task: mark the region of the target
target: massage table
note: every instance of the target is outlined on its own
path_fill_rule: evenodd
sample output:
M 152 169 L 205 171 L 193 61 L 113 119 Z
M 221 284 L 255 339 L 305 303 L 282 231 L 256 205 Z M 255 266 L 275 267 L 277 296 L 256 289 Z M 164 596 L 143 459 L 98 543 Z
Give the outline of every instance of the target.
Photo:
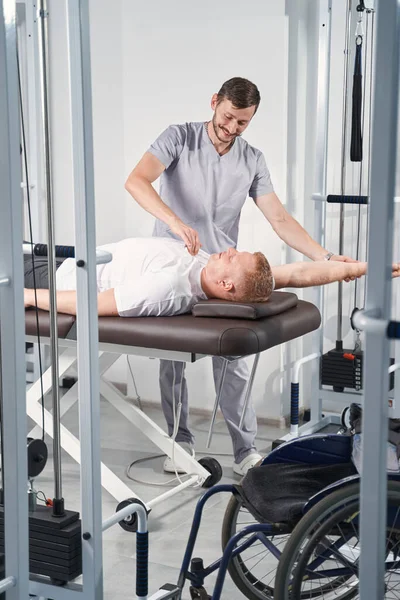
M 166 454 L 171 457 L 174 444 L 166 433 L 139 409 L 126 401 L 126 396 L 102 376 L 121 355 L 133 355 L 192 363 L 206 356 L 219 356 L 225 358 L 225 363 L 240 357 L 255 356 L 243 410 L 242 419 L 249 399 L 259 355 L 264 351 L 304 335 L 318 328 L 321 320 L 319 311 L 313 304 L 298 299 L 295 294 L 287 292 L 274 292 L 267 303 L 246 304 L 212 300 L 201 301 L 193 307 L 192 313 L 173 317 L 142 317 L 138 318 L 98 317 L 99 337 L 100 394 Z M 203 486 L 210 479 L 210 472 L 175 443 L 173 460 L 189 475 L 188 479 L 149 501 L 142 501 L 148 510 L 168 497 L 191 485 Z M 59 358 L 59 379 L 77 362 L 77 317 L 58 313 L 57 320 L 59 347 L 65 349 Z M 38 311 L 39 332 L 37 327 L 35 309 L 27 309 L 25 313 L 27 342 L 37 342 L 39 333 L 41 343 L 50 343 L 50 320 L 48 311 Z M 101 467 L 102 486 L 120 503 L 128 498 L 137 498 L 132 490 L 107 467 L 102 462 Z M 42 424 L 41 387 L 39 378 L 27 392 L 27 414 L 38 425 L 29 435 L 33 438 Z M 65 426 L 61 425 L 61 447 L 79 463 L 80 459 L 79 441 Z M 77 401 L 77 383 L 62 397 L 61 416 Z M 43 395 L 51 390 L 51 366 L 42 376 Z M 53 437 L 52 414 L 44 409 L 44 418 L 46 433 Z M 213 419 L 217 411 L 224 376 L 214 406 Z

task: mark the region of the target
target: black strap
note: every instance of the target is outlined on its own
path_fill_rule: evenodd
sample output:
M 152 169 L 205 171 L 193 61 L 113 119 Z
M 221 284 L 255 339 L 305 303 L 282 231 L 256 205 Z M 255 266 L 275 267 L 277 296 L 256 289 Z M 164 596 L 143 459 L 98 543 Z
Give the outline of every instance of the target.
M 362 73 L 361 69 L 362 63 L 362 38 L 358 35 L 356 42 L 355 64 L 354 66 L 352 104 L 352 128 L 351 133 L 350 160 L 353 162 L 361 162 L 363 157 L 362 146 Z

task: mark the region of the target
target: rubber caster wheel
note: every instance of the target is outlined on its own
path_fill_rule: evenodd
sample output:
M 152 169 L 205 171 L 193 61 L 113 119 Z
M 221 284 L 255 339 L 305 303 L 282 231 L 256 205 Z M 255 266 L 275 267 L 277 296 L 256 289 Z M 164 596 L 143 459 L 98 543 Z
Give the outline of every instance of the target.
M 190 586 L 189 591 L 191 596 L 191 600 L 211 600 L 211 596 L 209 595 L 208 594 L 204 587 L 199 588 L 195 588 L 192 586 Z
M 342 411 L 340 419 L 341 423 L 341 430 L 343 430 L 343 433 L 350 429 L 351 428 L 350 423 L 349 416 L 350 418 L 350 408 L 351 407 L 347 406 Z
M 198 461 L 211 475 L 203 482 L 202 487 L 207 488 L 211 487 L 220 481 L 222 477 L 222 470 L 221 466 L 217 460 L 211 457 L 204 457 Z
M 133 513 L 127 517 L 119 522 L 120 527 L 124 530 L 133 533 L 137 532 L 138 520 L 137 513 Z M 146 508 L 143 502 L 136 498 L 129 498 L 123 501 L 122 501 L 117 505 L 116 512 L 120 511 L 127 506 L 134 504 L 143 506 L 146 510 L 147 516 L 150 511 L 146 509 Z

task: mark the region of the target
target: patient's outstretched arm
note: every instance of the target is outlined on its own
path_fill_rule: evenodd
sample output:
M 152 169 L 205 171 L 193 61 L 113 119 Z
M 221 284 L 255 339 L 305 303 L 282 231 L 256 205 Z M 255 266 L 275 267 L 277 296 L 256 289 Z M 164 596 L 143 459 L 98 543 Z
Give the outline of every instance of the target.
M 113 288 L 98 294 L 98 316 L 118 316 L 118 313 Z M 73 290 L 57 291 L 57 312 L 67 314 L 76 315 L 76 291 Z M 36 291 L 37 303 L 37 307 L 44 310 L 50 310 L 49 290 L 45 289 L 39 289 Z M 24 288 L 24 301 L 25 307 L 35 306 L 35 290 Z
M 272 271 L 275 281 L 275 289 L 279 289 L 287 287 L 301 288 L 305 287 L 316 286 L 357 278 L 366 274 L 367 270 L 367 263 L 363 262 L 352 263 L 342 262 L 317 261 L 315 262 L 301 262 L 284 265 L 276 267 L 272 267 Z M 397 278 L 400 274 L 400 264 L 394 263 L 392 269 L 392 276 Z

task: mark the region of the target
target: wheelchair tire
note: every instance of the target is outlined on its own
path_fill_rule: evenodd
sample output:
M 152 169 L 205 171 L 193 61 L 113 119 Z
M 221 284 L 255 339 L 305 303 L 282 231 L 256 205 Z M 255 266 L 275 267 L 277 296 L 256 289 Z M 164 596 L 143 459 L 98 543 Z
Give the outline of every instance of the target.
M 358 544 L 350 543 L 351 538 L 345 537 L 346 541 L 341 546 L 336 539 L 342 533 L 342 527 L 351 529 L 351 535 L 358 537 L 358 531 L 350 519 L 358 514 L 359 502 L 359 482 L 344 487 L 325 497 L 312 508 L 301 520 L 294 529 L 290 538 L 282 554 L 276 575 L 275 586 L 275 600 L 296 600 L 305 596 L 316 598 L 326 598 L 325 592 L 333 592 L 335 600 L 349 600 L 359 595 L 358 582 Z M 317 574 L 316 580 L 311 577 L 312 569 L 308 562 L 310 558 L 318 570 L 323 563 L 316 564 L 322 557 L 320 553 L 331 547 L 335 549 L 327 557 L 327 561 L 338 561 L 339 567 L 334 579 L 316 589 L 315 587 L 308 591 L 301 589 L 301 585 L 311 585 L 317 581 L 322 581 L 322 573 L 332 573 L 333 569 L 330 565 Z M 388 500 L 394 502 L 400 512 L 400 486 L 398 482 L 389 482 L 388 491 Z M 400 527 L 396 520 L 396 529 L 391 525 L 389 526 L 390 536 L 395 535 L 396 539 L 396 555 L 400 541 Z M 347 574 L 352 558 L 354 561 L 353 574 Z M 388 554 L 393 547 L 389 539 L 387 544 Z M 335 547 L 329 539 L 329 535 L 335 536 Z M 345 574 L 340 575 L 340 568 L 344 568 Z M 354 556 L 347 556 L 351 551 Z M 310 596 L 310 591 L 317 594 Z M 400 573 L 400 558 L 399 560 L 399 575 Z M 397 580 L 394 586 L 399 586 Z
M 251 551 L 252 546 L 242 555 L 237 555 L 231 559 L 228 568 L 229 573 L 233 581 L 242 594 L 250 600 L 273 600 L 274 596 L 274 584 L 275 574 L 272 575 L 271 562 L 269 562 L 268 569 L 270 572 L 271 578 L 267 582 L 262 580 L 254 573 L 252 573 L 247 553 Z M 246 525 L 257 522 L 247 510 L 243 506 L 241 498 L 236 495 L 232 495 L 225 512 L 222 528 L 222 549 L 224 549 L 232 536 Z M 290 534 L 281 533 L 271 537 L 276 545 L 278 536 L 281 540 L 285 544 Z M 278 566 L 278 560 L 265 548 L 266 554 L 270 560 L 272 558 Z M 259 566 L 260 562 L 260 557 L 259 547 L 255 552 L 258 556 L 257 561 Z

